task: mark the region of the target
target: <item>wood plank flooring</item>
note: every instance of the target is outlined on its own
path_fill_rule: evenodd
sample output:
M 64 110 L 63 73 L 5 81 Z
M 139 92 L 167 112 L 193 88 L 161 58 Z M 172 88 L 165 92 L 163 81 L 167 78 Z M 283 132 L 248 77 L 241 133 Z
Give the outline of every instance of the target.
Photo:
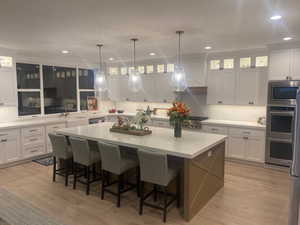
M 130 225 L 147 224 L 151 225 L 162 224 L 161 216 L 160 212 L 146 207 L 143 216 L 138 216 L 138 200 L 135 193 L 127 193 L 122 199 L 122 205 L 120 209 L 115 207 L 115 198 L 107 193 L 103 201 L 99 198 L 100 188 L 99 184 L 94 184 L 90 196 L 85 196 L 84 187 L 79 184 L 77 190 L 72 190 L 71 185 L 65 189 L 64 185 L 63 178 L 57 177 L 57 182 L 52 184 L 52 167 L 45 167 L 35 163 L 28 163 L 21 165 L 4 169 L 0 169 L 0 187 L 4 188 L 32 204 L 67 225 Z M 263 168 L 231 162 L 226 162 L 225 173 L 225 185 L 201 211 L 193 220 L 188 223 L 184 221 L 176 207 L 173 207 L 168 214 L 167 224 L 216 225 L 287 225 L 289 185 L 290 185 L 288 173 L 274 170 L 267 168 Z

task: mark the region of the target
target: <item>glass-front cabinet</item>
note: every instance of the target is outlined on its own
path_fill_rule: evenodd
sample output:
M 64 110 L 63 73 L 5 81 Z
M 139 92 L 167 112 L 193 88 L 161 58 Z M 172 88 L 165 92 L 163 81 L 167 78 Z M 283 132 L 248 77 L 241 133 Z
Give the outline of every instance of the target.
M 33 92 L 22 92 L 18 91 L 18 108 L 19 116 L 35 115 L 40 114 L 41 114 L 41 104 L 40 93 L 39 91 Z
M 17 63 L 16 62 L 17 78 L 17 88 L 20 89 L 40 89 L 40 65 L 35 64 Z

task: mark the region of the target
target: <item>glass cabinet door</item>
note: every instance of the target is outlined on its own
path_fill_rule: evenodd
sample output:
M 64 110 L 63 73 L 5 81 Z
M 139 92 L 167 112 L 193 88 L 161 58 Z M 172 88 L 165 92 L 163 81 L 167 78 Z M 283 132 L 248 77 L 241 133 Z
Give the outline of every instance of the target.
M 40 89 L 40 66 L 36 64 L 30 64 L 20 63 L 16 63 L 17 81 L 17 88 L 20 89 Z
M 39 90 L 38 92 L 18 92 L 18 108 L 19 116 L 33 115 L 40 114 L 41 114 L 40 94 Z

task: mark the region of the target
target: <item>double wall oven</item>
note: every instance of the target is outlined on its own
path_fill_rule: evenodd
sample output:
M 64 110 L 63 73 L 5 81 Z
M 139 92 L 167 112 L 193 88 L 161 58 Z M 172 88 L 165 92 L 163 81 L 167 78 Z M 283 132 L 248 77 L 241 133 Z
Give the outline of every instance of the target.
M 268 94 L 267 119 L 266 151 L 266 162 L 269 163 L 286 166 L 290 166 L 292 161 L 293 153 L 293 144 L 294 124 L 295 114 L 296 98 L 297 92 L 300 87 L 300 81 L 285 80 L 285 81 L 269 81 Z

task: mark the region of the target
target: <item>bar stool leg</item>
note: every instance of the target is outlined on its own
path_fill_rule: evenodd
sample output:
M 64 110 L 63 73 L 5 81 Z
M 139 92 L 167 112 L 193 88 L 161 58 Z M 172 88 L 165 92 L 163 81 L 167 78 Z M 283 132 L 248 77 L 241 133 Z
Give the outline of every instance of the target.
M 103 169 L 102 171 L 102 177 L 103 175 L 102 181 L 101 196 L 102 201 L 104 198 L 104 193 L 106 178 L 106 173 Z
M 153 189 L 154 187 L 154 192 L 153 199 L 155 203 L 157 200 L 157 186 L 155 183 Z
M 145 182 L 141 181 L 140 186 L 140 196 L 141 194 L 140 201 L 140 205 L 139 214 L 142 215 L 143 214 L 143 210 L 144 198 L 144 183 Z
M 180 206 L 181 198 L 180 188 L 181 190 L 180 185 L 181 187 L 180 171 L 177 177 L 177 189 L 176 187 L 177 191 L 176 189 L 177 193 L 177 197 L 176 195 L 177 201 L 177 208 L 181 207 Z
M 137 167 L 136 175 L 137 177 L 136 178 L 136 182 L 137 196 L 140 197 L 140 169 L 141 168 Z
M 168 187 L 164 187 L 164 202 L 163 217 L 163 222 L 165 223 L 166 222 L 167 210 L 168 197 L 167 188 Z
M 118 178 L 118 186 L 117 201 L 117 205 L 118 209 L 120 207 L 121 197 L 121 191 L 124 186 L 124 180 L 123 175 L 119 175 Z
M 73 168 L 74 175 L 73 188 L 74 189 L 76 189 L 77 177 L 77 170 L 76 163 L 74 163 L 73 166 L 74 170 Z
M 90 173 L 89 166 L 86 167 L 87 179 L 87 184 L 86 191 L 86 195 L 89 195 L 90 191 Z
M 69 166 L 67 162 L 65 162 L 65 185 L 67 188 L 68 184 L 69 170 Z
M 53 182 L 57 181 L 56 180 L 56 158 L 54 155 L 53 160 Z

